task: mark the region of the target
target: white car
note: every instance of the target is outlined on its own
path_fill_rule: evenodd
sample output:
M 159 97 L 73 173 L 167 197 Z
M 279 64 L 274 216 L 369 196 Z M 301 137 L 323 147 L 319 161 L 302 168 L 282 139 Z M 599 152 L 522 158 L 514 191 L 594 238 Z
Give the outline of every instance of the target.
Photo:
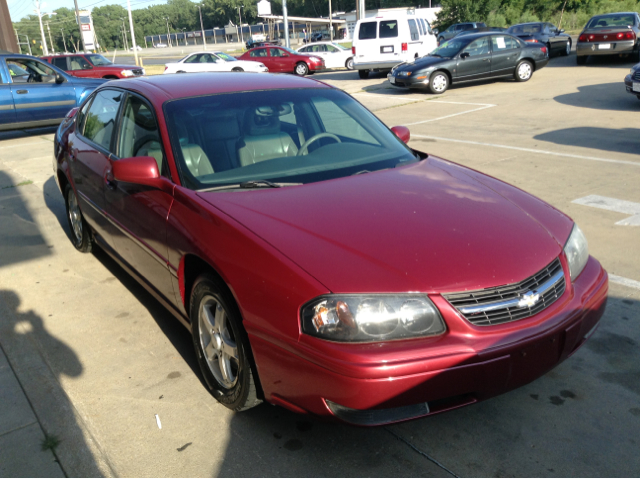
M 166 63 L 164 74 L 174 73 L 213 72 L 226 71 L 269 72 L 268 68 L 262 63 L 253 61 L 245 61 L 239 60 L 234 57 L 223 52 L 195 52 L 174 63 Z
M 339 44 L 331 42 L 316 42 L 297 49 L 297 52 L 305 54 L 311 54 L 322 57 L 324 59 L 326 68 L 346 68 L 349 70 L 353 70 L 353 56 L 351 50 Z
M 166 44 L 162 43 L 158 43 L 154 45 L 154 48 L 167 48 L 168 46 Z

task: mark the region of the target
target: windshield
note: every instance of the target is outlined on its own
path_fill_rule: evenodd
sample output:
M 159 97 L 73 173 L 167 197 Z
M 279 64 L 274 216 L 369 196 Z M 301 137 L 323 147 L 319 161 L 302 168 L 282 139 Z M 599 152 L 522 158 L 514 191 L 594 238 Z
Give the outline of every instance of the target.
M 526 24 L 522 25 L 516 25 L 509 28 L 506 32 L 516 35 L 527 35 L 536 34 L 540 33 L 542 28 L 540 24 Z
M 296 55 L 299 55 L 299 53 L 292 49 L 287 47 L 278 47 L 288 52 L 289 53 Z
M 340 44 L 334 43 L 330 44 L 332 45 L 339 49 L 343 50 L 347 50 L 347 48 Z
M 633 15 L 611 15 L 607 16 L 601 16 L 593 17 L 589 22 L 585 28 L 595 28 L 618 27 L 622 27 L 631 26 L 635 24 L 635 20 Z
M 249 181 L 265 180 L 277 183 L 309 183 L 394 167 L 400 163 L 417 160 L 411 150 L 371 113 L 348 95 L 338 89 L 308 89 L 280 90 L 232 93 L 176 100 L 165 103 L 164 109 L 174 153 L 185 186 L 197 190 L 237 184 Z
M 237 61 L 237 58 L 222 52 L 216 52 L 215 54 L 220 58 L 225 61 L 231 62 L 232 61 Z
M 449 57 L 453 57 L 463 49 L 469 42 L 468 40 L 461 40 L 454 38 L 442 44 L 437 48 L 430 53 L 430 55 L 434 56 Z
M 90 61 L 94 66 L 99 66 L 110 65 L 113 63 L 112 62 L 103 56 L 98 54 L 91 54 L 93 55 L 88 55 L 88 57 Z

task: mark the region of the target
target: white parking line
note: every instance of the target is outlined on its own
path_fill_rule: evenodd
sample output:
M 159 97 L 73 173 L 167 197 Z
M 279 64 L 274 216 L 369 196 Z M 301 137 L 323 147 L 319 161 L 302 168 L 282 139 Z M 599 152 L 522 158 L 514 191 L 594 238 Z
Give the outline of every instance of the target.
M 636 226 L 640 226 L 640 203 L 633 202 L 597 195 L 590 195 L 572 201 L 572 203 L 593 207 L 615 212 L 627 214 L 631 216 L 615 223 L 617 225 Z
M 353 96 L 357 95 L 371 97 L 379 99 L 398 99 L 404 101 L 410 101 L 414 102 L 425 101 L 425 98 L 411 98 L 406 95 L 388 95 L 382 94 L 360 93 L 357 92 L 352 94 Z
M 439 103 L 458 104 L 465 105 L 463 104 L 474 105 L 482 105 L 481 107 L 441 117 L 410 123 L 405 123 L 405 127 L 406 126 L 421 124 L 441 120 L 466 114 L 473 112 L 482 110 L 497 106 L 498 105 L 490 104 L 464 103 L 460 102 L 452 102 L 432 100 L 428 103 Z
M 610 163 L 630 165 L 640 167 L 640 162 L 636 162 L 603 158 L 564 153 L 530 148 L 519 147 L 474 141 L 439 137 L 416 134 L 411 134 L 412 137 L 417 138 L 433 139 L 434 140 L 482 146 L 520 151 L 538 154 L 555 156 L 571 158 L 584 160 L 595 161 Z
M 618 276 L 613 274 L 609 274 L 609 278 L 610 282 L 622 285 L 631 288 L 635 289 L 640 290 L 640 281 L 638 281 Z

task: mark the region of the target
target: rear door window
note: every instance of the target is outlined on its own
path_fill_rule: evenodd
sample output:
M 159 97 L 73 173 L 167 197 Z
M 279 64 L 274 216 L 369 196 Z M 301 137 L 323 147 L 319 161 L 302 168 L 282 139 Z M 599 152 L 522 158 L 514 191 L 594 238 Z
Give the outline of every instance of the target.
M 108 151 L 112 151 L 111 145 L 117 117 L 123 94 L 119 91 L 111 90 L 101 90 L 95 97 L 87 113 L 85 120 L 83 136 L 97 145 Z
M 360 24 L 359 34 L 358 35 L 358 39 L 362 40 L 369 39 L 373 39 L 377 38 L 377 22 L 373 21 L 374 22 L 364 22 Z
M 380 21 L 379 28 L 379 38 L 394 38 L 398 37 L 398 20 L 387 20 L 385 21 Z M 414 28 L 416 32 L 416 40 L 417 38 L 417 30 L 415 27 L 415 21 L 414 23 Z
M 52 59 L 52 61 L 53 65 L 65 71 L 67 70 L 67 58 L 65 57 L 56 57 Z
M 70 70 L 74 71 L 76 70 L 80 70 L 88 69 L 92 68 L 88 61 L 84 58 L 80 56 L 72 56 L 74 57 L 70 57 Z
M 416 23 L 414 19 L 409 19 L 408 21 L 411 38 L 411 40 L 418 40 L 419 38 L 418 29 L 416 25 Z
M 515 40 L 511 36 L 499 35 L 497 36 L 492 36 L 492 48 L 493 52 L 497 52 L 509 50 L 519 48 L 519 46 Z

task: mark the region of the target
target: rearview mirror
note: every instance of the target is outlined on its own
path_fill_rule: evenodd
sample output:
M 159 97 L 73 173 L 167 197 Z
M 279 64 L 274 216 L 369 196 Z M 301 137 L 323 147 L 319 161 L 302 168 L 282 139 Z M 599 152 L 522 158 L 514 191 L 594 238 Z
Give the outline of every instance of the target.
M 402 141 L 406 144 L 409 142 L 410 138 L 410 131 L 407 127 L 403 126 L 395 126 L 391 128 L 391 129 L 401 141 Z
M 463 60 L 469 57 L 470 56 L 469 52 L 462 52 L 460 55 L 460 59 L 464 59 Z
M 155 158 L 147 156 L 141 156 L 122 159 L 112 162 L 112 172 L 115 180 L 121 182 L 137 184 L 155 187 L 159 187 L 158 182 L 160 175 L 157 162 Z

